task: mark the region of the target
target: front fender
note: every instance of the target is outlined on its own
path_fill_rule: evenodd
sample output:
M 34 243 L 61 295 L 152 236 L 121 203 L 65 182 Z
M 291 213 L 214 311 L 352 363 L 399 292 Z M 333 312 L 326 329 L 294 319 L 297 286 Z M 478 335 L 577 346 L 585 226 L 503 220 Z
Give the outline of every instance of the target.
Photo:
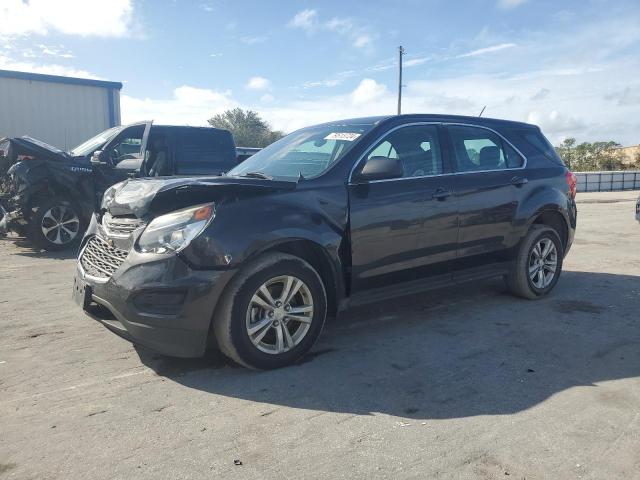
M 347 210 L 346 193 L 337 191 L 332 192 L 312 191 L 288 192 L 266 196 L 258 195 L 253 197 L 226 201 L 217 206 L 215 218 L 202 234 L 195 239 L 182 253 L 187 261 L 199 268 L 237 268 L 250 257 L 282 243 L 298 240 L 304 240 L 314 243 L 327 252 L 333 261 L 339 262 L 345 238 L 347 219 Z
M 19 210 L 24 218 L 28 220 L 37 201 L 42 198 L 60 197 L 76 204 L 80 209 L 82 215 L 88 220 L 93 210 L 93 205 L 91 201 L 93 189 L 92 178 L 89 173 L 72 170 L 65 165 L 61 166 L 49 162 L 32 160 L 15 163 L 8 171 L 8 191 L 9 202 L 13 210 Z

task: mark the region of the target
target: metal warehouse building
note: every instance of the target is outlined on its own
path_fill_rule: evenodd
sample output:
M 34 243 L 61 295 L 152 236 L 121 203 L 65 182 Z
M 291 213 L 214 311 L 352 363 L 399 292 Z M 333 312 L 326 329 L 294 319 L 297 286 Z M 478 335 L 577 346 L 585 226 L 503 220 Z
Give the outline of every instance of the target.
M 120 124 L 120 91 L 123 84 L 115 82 L 49 75 L 4 70 L 0 70 L 0 138 L 27 135 L 65 150 L 70 149 L 106 129 Z

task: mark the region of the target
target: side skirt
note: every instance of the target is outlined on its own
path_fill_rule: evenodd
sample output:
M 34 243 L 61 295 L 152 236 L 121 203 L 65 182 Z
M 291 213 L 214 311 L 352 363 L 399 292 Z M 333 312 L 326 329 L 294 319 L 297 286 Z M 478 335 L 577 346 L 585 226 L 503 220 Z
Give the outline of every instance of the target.
M 349 308 L 383 301 L 396 298 L 413 295 L 422 292 L 490 278 L 498 277 L 509 273 L 510 262 L 501 262 L 457 271 L 452 275 L 447 274 L 413 280 L 394 285 L 372 289 L 357 293 L 343 300 L 339 306 L 339 312 L 346 310 Z

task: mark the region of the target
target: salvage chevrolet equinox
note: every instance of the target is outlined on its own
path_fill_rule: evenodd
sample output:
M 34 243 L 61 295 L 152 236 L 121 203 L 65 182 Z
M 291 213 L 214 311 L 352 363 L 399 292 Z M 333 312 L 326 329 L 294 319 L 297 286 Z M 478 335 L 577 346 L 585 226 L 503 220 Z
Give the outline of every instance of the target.
M 338 121 L 301 129 L 270 145 L 220 177 L 127 180 L 107 190 L 81 244 L 73 295 L 84 310 L 114 332 L 166 355 L 188 357 L 201 355 L 213 345 L 233 360 L 249 368 L 268 369 L 291 364 L 310 350 L 319 336 L 327 316 L 334 316 L 347 306 L 414 293 L 426 289 L 502 275 L 511 293 L 531 300 L 543 297 L 555 287 L 576 229 L 576 180 L 535 125 L 493 119 L 436 115 L 404 115 Z

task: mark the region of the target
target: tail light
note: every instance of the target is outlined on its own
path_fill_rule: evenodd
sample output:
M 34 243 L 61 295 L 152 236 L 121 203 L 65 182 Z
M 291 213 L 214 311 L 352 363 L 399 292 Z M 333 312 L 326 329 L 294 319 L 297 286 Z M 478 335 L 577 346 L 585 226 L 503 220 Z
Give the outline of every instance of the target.
M 567 171 L 565 175 L 566 180 L 568 188 L 569 188 L 569 194 L 571 199 L 575 199 L 577 191 L 577 179 L 576 175 L 572 172 L 571 171 Z

